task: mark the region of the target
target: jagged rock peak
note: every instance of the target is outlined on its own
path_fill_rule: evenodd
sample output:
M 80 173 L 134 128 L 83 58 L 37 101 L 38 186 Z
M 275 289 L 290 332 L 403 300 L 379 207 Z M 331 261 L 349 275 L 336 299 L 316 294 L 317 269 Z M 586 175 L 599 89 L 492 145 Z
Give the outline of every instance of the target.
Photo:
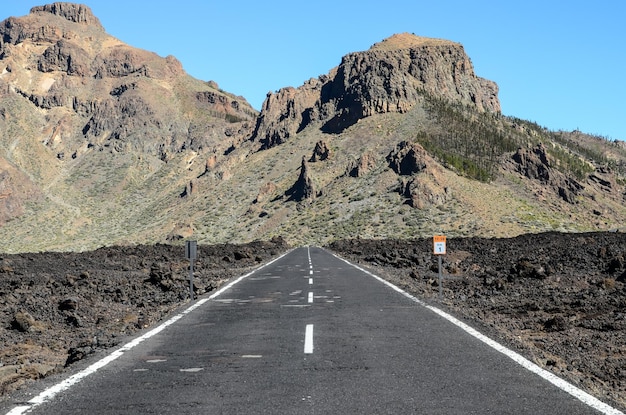
M 33 14 L 42 12 L 45 13 L 50 13 L 54 15 L 62 17 L 72 22 L 77 23 L 90 25 L 101 26 L 99 19 L 94 15 L 89 7 L 85 5 L 66 2 L 56 2 L 54 3 L 31 8 L 30 13 Z
M 402 33 L 390 37 L 372 46 L 368 51 L 351 53 L 343 57 L 335 82 L 341 81 L 347 92 L 358 96 L 363 116 L 386 112 L 406 112 L 417 103 L 420 90 L 451 101 L 458 101 L 475 106 L 479 111 L 500 112 L 500 104 L 497 96 L 498 88 L 494 82 L 478 77 L 475 73 L 470 59 L 461 44 L 452 41 L 422 37 L 406 33 Z
M 331 153 L 330 149 L 327 144 L 323 139 L 317 142 L 312 155 L 309 161 L 312 162 L 323 161 L 329 158 Z
M 403 49 L 410 49 L 415 47 L 430 46 L 455 45 L 459 46 L 459 44 L 448 40 L 432 38 L 417 36 L 413 34 L 405 33 L 395 34 L 388 38 L 371 46 L 369 50 L 371 51 L 380 50 L 389 51 Z
M 308 164 L 304 155 L 302 159 L 299 177 L 292 187 L 286 192 L 286 195 L 289 196 L 289 200 L 297 201 L 301 201 L 305 199 L 313 199 L 316 195 L 314 186 L 311 178 Z
M 259 140 L 264 149 L 283 143 L 312 123 L 321 122 L 323 133 L 339 133 L 365 117 L 387 113 L 406 113 L 422 102 L 425 93 L 451 102 L 460 102 L 474 107 L 481 112 L 500 112 L 497 83 L 476 76 L 473 66 L 462 45 L 451 41 L 421 37 L 404 33 L 392 36 L 372 46 L 369 50 L 347 54 L 342 59 L 341 64 L 326 75 L 308 81 L 298 88 L 284 88 L 275 93 L 268 94 L 259 117 L 253 138 Z

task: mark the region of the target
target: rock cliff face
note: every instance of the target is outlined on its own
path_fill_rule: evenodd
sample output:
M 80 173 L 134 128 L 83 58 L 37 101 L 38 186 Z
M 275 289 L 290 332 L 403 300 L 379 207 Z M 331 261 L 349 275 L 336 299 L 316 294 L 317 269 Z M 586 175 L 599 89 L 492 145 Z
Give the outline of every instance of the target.
M 2 35 L 0 39 L 0 52 L 7 52 L 3 47 L 7 45 L 16 45 L 26 41 L 41 42 L 55 42 L 64 39 L 76 39 L 80 34 L 71 28 L 71 23 L 80 24 L 80 31 L 97 32 L 103 33 L 104 29 L 98 18 L 94 16 L 90 8 L 84 5 L 57 2 L 49 5 L 32 7 L 28 16 L 24 17 L 11 17 L 0 23 L 0 31 Z M 52 16 L 60 18 L 53 23 L 49 20 Z M 44 21 L 49 24 L 42 24 Z
M 284 88 L 274 94 L 268 94 L 259 117 L 254 136 L 266 148 L 282 143 L 312 122 L 321 122 L 323 132 L 340 132 L 364 117 L 388 112 L 405 113 L 419 103 L 423 94 L 427 93 L 452 101 L 458 101 L 474 106 L 480 111 L 499 112 L 498 87 L 494 82 L 476 76 L 469 58 L 461 45 L 453 42 L 419 37 L 406 33 L 393 36 L 372 46 L 368 51 L 352 53 L 343 57 L 341 64 L 327 75 L 310 80 L 298 88 Z
M 543 185 L 553 189 L 564 201 L 571 204 L 575 204 L 577 200 L 577 196 L 581 195 L 584 188 L 582 184 L 570 177 L 568 177 L 554 168 L 554 161 L 550 159 L 543 144 L 539 144 L 534 149 L 524 149 L 520 148 L 511 158 L 514 163 L 516 171 L 529 179 L 540 182 Z
M 134 48 L 108 35 L 87 7 L 64 2 L 33 8 L 29 15 L 0 22 L 0 249 L 4 252 L 86 250 L 104 245 L 173 242 L 193 236 L 204 243 L 244 242 L 282 235 L 297 245 L 320 244 L 342 237 L 410 237 L 444 231 L 455 236 L 507 236 L 550 229 L 569 231 L 622 228 L 626 220 L 626 149 L 612 143 L 573 133 L 551 133 L 529 122 L 500 115 L 496 84 L 476 76 L 461 44 L 400 34 L 374 45 L 369 50 L 346 55 L 339 66 L 297 88 L 284 88 L 268 96 L 260 116 L 243 98 L 224 92 L 217 84 L 188 77 L 178 59 Z
M 56 2 L 54 3 L 42 6 L 38 6 L 31 8 L 30 13 L 33 14 L 41 12 L 46 13 L 50 13 L 64 18 L 72 22 L 102 27 L 98 18 L 94 16 L 90 8 L 84 5 L 65 2 Z
M 55 3 L 32 8 L 29 15 L 0 22 L 0 87 L 10 99 L 14 93 L 29 101 L 33 114 L 45 113 L 44 123 L 52 130 L 54 125 L 61 123 L 67 127 L 64 136 L 43 138 L 57 153 L 59 159 L 79 157 L 90 149 L 120 153 L 137 152 L 154 156 L 166 161 L 185 148 L 200 152 L 209 149 L 220 152 L 243 141 L 251 133 L 257 113 L 243 98 L 229 95 L 219 90 L 216 83 L 206 83 L 192 79 L 185 73 L 180 62 L 172 56 L 162 58 L 154 53 L 134 48 L 108 35 L 88 6 L 69 3 Z

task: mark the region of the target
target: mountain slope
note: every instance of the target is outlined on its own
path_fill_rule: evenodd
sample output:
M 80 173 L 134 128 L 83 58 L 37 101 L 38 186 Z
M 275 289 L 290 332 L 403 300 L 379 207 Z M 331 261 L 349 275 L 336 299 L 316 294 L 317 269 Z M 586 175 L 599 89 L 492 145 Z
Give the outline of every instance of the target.
M 509 236 L 545 230 L 575 231 L 617 228 L 626 219 L 624 179 L 626 152 L 620 144 L 578 133 L 552 132 L 528 122 L 501 115 L 496 83 L 477 76 L 461 44 L 406 34 L 393 35 L 365 51 L 345 55 L 339 66 L 297 88 L 285 88 L 268 96 L 259 115 L 241 98 L 220 90 L 215 83 L 190 78 L 176 59 L 133 48 L 108 35 L 86 6 L 57 3 L 32 9 L 29 15 L 0 22 L 0 187 L 6 207 L 0 232 L 0 251 L 89 250 L 103 245 L 169 242 L 191 237 L 203 243 L 239 242 L 283 236 L 291 243 L 322 243 L 349 237 L 378 238 L 408 238 L 443 233 L 453 236 Z
M 243 99 L 221 91 L 214 82 L 202 82 L 188 76 L 174 57 L 162 58 L 153 53 L 133 48 L 106 34 L 98 20 L 86 6 L 55 2 L 51 5 L 33 8 L 28 16 L 8 19 L 1 23 L 0 63 L 0 142 L 3 162 L 25 173 L 38 191 L 28 192 L 41 195 L 25 212 L 16 229 L 11 230 L 12 235 L 42 240 L 41 250 L 56 247 L 63 249 L 67 239 L 91 237 L 90 233 L 99 233 L 105 242 L 108 234 L 133 233 L 132 229 L 117 230 L 127 218 L 147 209 L 165 186 L 154 178 L 175 174 L 181 164 L 203 163 L 214 154 L 222 153 L 249 135 L 257 112 Z M 6 197 L 19 201 L 22 206 L 30 200 L 29 194 L 12 190 Z M 2 182 L 26 182 L 14 174 Z M 45 235 L 36 236 L 37 228 L 46 228 Z M 125 209 L 120 203 L 134 205 Z

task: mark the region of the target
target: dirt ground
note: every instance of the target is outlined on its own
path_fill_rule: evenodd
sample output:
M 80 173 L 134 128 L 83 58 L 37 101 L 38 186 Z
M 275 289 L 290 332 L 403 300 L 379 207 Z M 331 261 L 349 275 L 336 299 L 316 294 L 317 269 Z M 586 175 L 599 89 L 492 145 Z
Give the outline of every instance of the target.
M 447 254 L 443 258 L 443 296 L 439 297 L 436 256 L 432 255 L 432 239 L 404 240 L 351 240 L 335 242 L 327 248 L 366 267 L 427 302 L 437 304 L 479 330 L 506 344 L 541 366 L 622 410 L 626 408 L 626 235 L 622 233 L 597 233 L 575 234 L 546 233 L 507 239 L 463 238 L 447 240 Z M 126 336 L 157 323 L 189 299 L 188 263 L 182 246 L 158 245 L 131 247 L 109 247 L 86 253 L 51 253 L 0 255 L 0 399 L 6 399 L 12 392 L 48 375 L 62 371 L 69 365 L 92 353 L 118 345 Z M 289 248 L 283 239 L 244 245 L 198 246 L 198 259 L 194 265 L 194 293 L 199 295 L 213 290 L 229 279 L 243 274 Z

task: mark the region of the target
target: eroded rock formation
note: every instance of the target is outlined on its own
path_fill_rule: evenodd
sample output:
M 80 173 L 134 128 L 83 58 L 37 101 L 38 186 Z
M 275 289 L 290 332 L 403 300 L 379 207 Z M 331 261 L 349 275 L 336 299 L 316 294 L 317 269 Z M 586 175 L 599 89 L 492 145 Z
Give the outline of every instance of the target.
M 416 143 L 411 143 L 407 141 L 402 141 L 390 152 L 386 159 L 391 169 L 397 174 L 401 176 L 399 193 L 405 197 L 408 204 L 413 207 L 421 209 L 433 205 L 441 205 L 450 199 L 451 195 L 447 186 L 440 180 L 436 171 L 440 169 L 428 154 L 423 147 Z
M 299 201 L 306 199 L 311 199 L 315 198 L 316 194 L 312 179 L 311 180 L 308 164 L 305 157 L 303 155 L 300 170 L 300 174 L 297 180 L 294 184 L 286 193 L 290 200 Z
M 327 144 L 323 139 L 317 142 L 312 155 L 309 161 L 312 162 L 323 161 L 329 158 L 331 153 L 330 149 Z
M 362 177 L 375 168 L 376 164 L 376 159 L 372 154 L 366 153 L 361 156 L 357 161 L 350 162 L 346 170 L 346 174 L 352 177 Z
M 41 12 L 48 13 L 62 17 L 72 22 L 77 23 L 95 26 L 101 26 L 99 19 L 94 15 L 89 7 L 81 4 L 76 4 L 68 2 L 57 2 L 50 4 L 31 8 L 30 13 L 33 14 Z
M 184 71 L 181 63 L 172 56 L 163 58 L 152 52 L 134 48 L 108 35 L 89 7 L 78 4 L 58 2 L 49 5 L 33 7 L 27 16 L 7 19 L 0 23 L 0 89 L 7 92 L 9 100 L 14 93 L 26 99 L 39 110 L 49 111 L 42 123 L 57 124 L 56 114 L 72 115 L 72 131 L 67 132 L 62 143 L 56 143 L 60 160 L 70 154 L 79 156 L 87 148 L 101 151 L 146 153 L 168 162 L 179 151 L 187 149 L 200 151 L 222 146 L 221 152 L 250 136 L 257 113 L 244 99 L 219 90 L 216 84 L 192 80 Z
M 368 51 L 351 53 L 343 57 L 341 64 L 326 75 L 310 80 L 298 88 L 284 88 L 266 98 L 253 137 L 261 142 L 263 148 L 268 148 L 282 143 L 312 122 L 321 122 L 322 131 L 333 133 L 340 132 L 364 117 L 387 112 L 405 113 L 419 103 L 424 92 L 453 101 L 459 101 L 474 106 L 480 111 L 499 112 L 498 87 L 494 82 L 476 76 L 471 61 L 460 44 L 443 40 L 424 38 L 405 33 L 393 36 L 371 47 Z
M 418 144 L 405 141 L 399 143 L 396 147 L 387 157 L 390 168 L 400 175 L 410 175 L 426 169 L 427 165 L 426 159 L 428 155 L 424 149 Z
M 573 178 L 566 176 L 552 166 L 554 162 L 549 156 L 543 144 L 539 144 L 531 149 L 520 148 L 511 158 L 515 163 L 515 171 L 530 179 L 538 181 L 542 184 L 552 187 L 560 198 L 571 204 L 576 203 L 577 196 L 581 195 L 585 187 Z

